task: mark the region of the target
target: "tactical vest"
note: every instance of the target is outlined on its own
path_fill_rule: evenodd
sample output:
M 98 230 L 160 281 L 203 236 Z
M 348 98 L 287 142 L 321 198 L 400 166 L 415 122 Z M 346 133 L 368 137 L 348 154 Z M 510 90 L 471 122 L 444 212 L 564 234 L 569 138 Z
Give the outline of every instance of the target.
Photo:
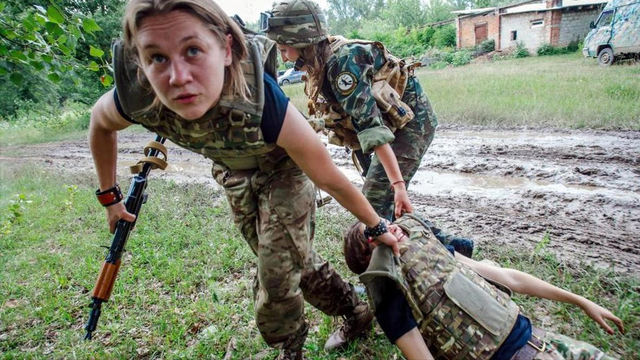
M 466 266 L 457 262 L 451 254 L 433 235 L 428 228 L 416 217 L 406 214 L 395 222 L 408 234 L 410 239 L 400 243 L 400 258 L 394 257 L 389 247 L 379 245 L 373 252 L 370 267 L 359 277 L 367 286 L 373 307 L 378 302 L 380 296 L 376 290 L 376 282 L 389 278 L 395 281 L 405 296 L 427 345 L 436 359 L 474 359 L 490 359 L 510 333 L 516 321 L 519 309 L 509 296 L 496 288 Z
M 404 94 L 408 78 L 417 64 L 408 64 L 388 52 L 383 44 L 379 42 L 362 40 L 350 40 L 340 36 L 329 36 L 330 49 L 335 56 L 343 46 L 358 45 L 370 46 L 377 49 L 384 58 L 384 65 L 379 68 L 373 76 L 372 90 L 386 126 L 394 132 L 413 119 L 414 115 L 410 107 L 401 100 Z M 326 99 L 320 97 L 322 84 L 308 82 L 305 91 L 310 100 L 308 104 L 309 114 L 313 116 L 321 117 L 328 131 L 328 139 L 330 143 L 341 146 L 346 146 L 356 150 L 361 148 L 350 116 L 337 102 Z
M 165 137 L 180 146 L 200 154 L 231 169 L 248 169 L 268 167 L 287 157 L 286 152 L 275 144 L 266 144 L 260 127 L 264 103 L 264 85 L 263 78 L 264 70 L 276 77 L 277 57 L 275 43 L 263 36 L 255 35 L 245 35 L 249 55 L 241 64 L 243 72 L 249 88 L 249 101 L 237 96 L 223 92 L 217 105 L 205 113 L 201 118 L 193 120 L 184 119 L 164 106 L 151 106 L 155 100 L 155 96 L 132 56 L 124 48 L 122 42 L 117 42 L 113 48 L 115 80 L 120 102 L 125 112 L 136 121 L 151 131 Z

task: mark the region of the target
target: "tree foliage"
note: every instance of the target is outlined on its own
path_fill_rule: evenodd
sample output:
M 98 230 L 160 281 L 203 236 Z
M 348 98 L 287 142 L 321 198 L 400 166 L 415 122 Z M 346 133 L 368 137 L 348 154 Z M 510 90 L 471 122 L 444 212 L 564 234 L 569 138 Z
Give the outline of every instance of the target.
M 61 4 L 51 2 L 47 4 L 34 4 L 24 7 L 14 3 L 1 2 L 0 7 L 0 76 L 8 76 L 13 83 L 20 86 L 24 79 L 23 67 L 29 67 L 36 71 L 42 71 L 46 73 L 49 80 L 55 83 L 59 82 L 66 76 L 79 82 L 79 77 L 76 71 L 80 66 L 97 72 L 106 65 L 103 59 L 104 51 L 89 44 L 88 54 L 93 60 L 87 64 L 78 62 L 79 52 L 88 50 L 79 48 L 79 44 L 86 41 L 88 37 L 101 30 L 100 26 L 90 17 L 78 12 L 67 11 Z M 112 80 L 104 76 L 102 81 L 109 84 Z
M 110 66 L 110 43 L 120 34 L 122 11 L 126 0 L 0 0 L 0 99 L 0 119 L 6 118 L 16 112 L 17 108 L 26 104 L 40 104 L 55 105 L 70 100 L 91 104 L 113 81 Z

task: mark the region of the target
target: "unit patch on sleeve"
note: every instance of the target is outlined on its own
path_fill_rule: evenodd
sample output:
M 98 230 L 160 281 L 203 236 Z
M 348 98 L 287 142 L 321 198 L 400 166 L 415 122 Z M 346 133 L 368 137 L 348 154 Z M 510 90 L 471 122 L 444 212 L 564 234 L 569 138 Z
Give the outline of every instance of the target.
M 338 89 L 342 95 L 346 96 L 350 94 L 355 88 L 357 84 L 356 76 L 350 72 L 341 72 L 335 80 L 334 87 Z

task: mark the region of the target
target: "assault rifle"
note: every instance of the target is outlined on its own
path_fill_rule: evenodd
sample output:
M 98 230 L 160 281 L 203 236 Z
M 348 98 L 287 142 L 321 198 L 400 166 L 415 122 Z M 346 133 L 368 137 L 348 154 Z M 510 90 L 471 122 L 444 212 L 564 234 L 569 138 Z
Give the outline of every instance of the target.
M 361 175 L 365 179 L 371 164 L 371 154 L 364 154 L 362 150 L 359 149 L 352 151 L 352 160 L 357 169 L 361 174 Z
M 135 225 L 141 208 L 147 198 L 145 191 L 147 184 L 147 178 L 151 170 L 158 168 L 164 170 L 167 165 L 167 152 L 164 144 L 165 138 L 157 136 L 155 140 L 148 143 L 144 149 L 145 157 L 135 165 L 131 167 L 131 173 L 138 173 L 132 180 L 125 203 L 126 208 L 128 212 L 136 215 L 136 220 L 129 222 L 121 219 L 117 223 L 112 242 L 98 277 L 92 296 L 92 302 L 89 306 L 91 309 L 89 319 L 85 327 L 86 333 L 84 340 L 91 340 L 92 334 L 96 329 L 97 323 L 100 316 L 102 303 L 109 300 L 121 263 L 121 258 L 128 238 Z M 164 159 L 158 158 L 159 154 L 163 155 Z

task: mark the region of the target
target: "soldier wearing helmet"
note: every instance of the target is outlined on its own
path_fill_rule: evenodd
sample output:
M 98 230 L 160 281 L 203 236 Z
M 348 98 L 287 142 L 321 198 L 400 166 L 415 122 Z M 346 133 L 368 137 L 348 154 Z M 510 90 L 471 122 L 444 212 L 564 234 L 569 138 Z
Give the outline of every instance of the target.
M 276 41 L 283 60 L 295 62 L 295 67 L 307 71 L 306 94 L 309 98 L 309 114 L 322 123 L 331 143 L 375 155 L 367 172 L 363 190 L 364 194 L 381 216 L 388 219 L 399 216 L 404 212 L 412 212 L 412 206 L 408 198 L 406 186 L 417 170 L 422 158 L 433 139 L 437 124 L 437 120 L 428 99 L 413 71 L 416 64 L 410 64 L 390 54 L 382 43 L 362 40 L 351 40 L 328 34 L 326 17 L 315 2 L 307 0 L 286 0 L 275 5 L 269 13 L 262 13 L 261 27 L 270 39 Z

